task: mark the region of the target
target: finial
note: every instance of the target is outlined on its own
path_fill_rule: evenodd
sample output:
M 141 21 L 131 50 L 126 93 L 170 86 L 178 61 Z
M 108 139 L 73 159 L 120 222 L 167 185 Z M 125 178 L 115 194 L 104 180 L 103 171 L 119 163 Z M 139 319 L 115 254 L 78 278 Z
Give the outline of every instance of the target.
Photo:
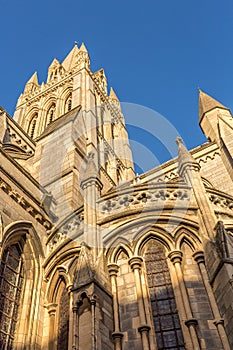
M 177 144 L 180 145 L 178 144 L 183 144 L 183 141 L 181 137 L 179 136 L 177 136 L 176 141 Z
M 75 46 L 78 46 L 78 42 L 76 41 L 74 41 Z

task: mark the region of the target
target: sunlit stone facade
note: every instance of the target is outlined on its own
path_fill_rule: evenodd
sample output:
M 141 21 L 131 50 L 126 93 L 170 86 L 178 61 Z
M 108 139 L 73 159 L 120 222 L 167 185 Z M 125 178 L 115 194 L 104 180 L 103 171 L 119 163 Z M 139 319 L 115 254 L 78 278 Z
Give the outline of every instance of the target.
M 92 73 L 87 48 L 82 44 L 78 49 L 76 45 L 61 64 L 56 58 L 49 67 L 47 81 L 39 85 L 36 73 L 32 76 L 18 100 L 13 120 L 2 107 L 0 113 L 0 258 L 0 349 L 87 350 L 137 350 L 188 349 L 229 350 L 233 348 L 233 235 L 233 137 L 233 120 L 230 110 L 203 92 L 199 91 L 199 123 L 209 141 L 190 151 L 186 149 L 181 139 L 177 139 L 178 157 L 139 176 L 135 174 L 130 146 L 120 103 L 113 89 L 108 89 L 104 69 Z

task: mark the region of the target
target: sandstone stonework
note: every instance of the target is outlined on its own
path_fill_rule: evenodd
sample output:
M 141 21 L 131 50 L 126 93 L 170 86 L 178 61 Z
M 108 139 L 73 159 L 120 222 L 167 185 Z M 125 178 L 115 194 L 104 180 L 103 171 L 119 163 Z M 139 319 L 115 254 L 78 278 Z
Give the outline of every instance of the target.
M 30 79 L 18 100 L 13 120 L 4 109 L 0 108 L 0 257 L 0 349 L 81 350 L 156 350 L 169 349 L 208 350 L 233 349 L 233 167 L 233 120 L 230 110 L 207 94 L 199 92 L 200 125 L 207 138 L 207 142 L 190 151 L 186 149 L 181 139 L 177 139 L 179 156 L 139 176 L 135 175 L 133 161 L 124 118 L 117 95 L 111 87 L 108 95 L 107 80 L 103 69 L 92 73 L 87 48 L 83 43 L 79 49 L 76 44 L 62 63 L 55 58 L 48 69 L 47 83 L 39 84 L 36 72 Z

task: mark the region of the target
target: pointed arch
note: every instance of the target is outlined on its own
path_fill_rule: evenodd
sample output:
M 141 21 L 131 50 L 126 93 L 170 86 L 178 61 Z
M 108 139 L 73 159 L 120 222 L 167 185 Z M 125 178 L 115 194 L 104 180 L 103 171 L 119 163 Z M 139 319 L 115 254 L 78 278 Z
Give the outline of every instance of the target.
M 28 129 L 27 131 L 28 135 L 32 138 L 34 138 L 36 129 L 38 114 L 39 113 L 35 112 L 32 117 L 29 123 Z
M 70 284 L 70 279 L 67 273 L 67 270 L 65 266 L 58 266 L 51 277 L 50 282 L 47 287 L 46 298 L 48 303 L 47 305 L 48 315 L 52 307 L 54 317 L 49 319 L 49 334 L 51 334 L 53 343 L 56 344 L 56 350 L 62 349 L 67 350 L 68 348 L 69 329 L 70 311 L 70 296 L 69 292 Z M 51 340 L 49 338 L 49 343 Z
M 153 226 L 152 228 L 150 227 L 149 231 L 145 230 L 148 228 L 143 229 L 139 236 L 139 238 L 136 242 L 135 247 L 135 255 L 141 255 L 143 250 L 144 245 L 151 239 L 154 239 L 159 242 L 165 247 L 167 251 L 169 251 L 173 250 L 175 246 L 172 238 L 170 234 L 168 234 L 165 230 L 158 226 Z
M 22 237 L 26 236 L 27 242 L 30 246 L 31 251 L 36 259 L 39 261 L 40 257 L 44 258 L 44 253 L 40 238 L 37 233 L 32 223 L 28 221 L 16 221 L 6 226 L 3 232 L 3 237 L 1 245 L 2 245 L 2 252 L 6 246 L 14 243 L 19 241 Z
M 61 266 L 62 265 L 67 261 L 71 259 L 77 258 L 79 256 L 81 247 L 80 246 L 76 246 L 75 242 L 68 240 L 66 245 L 62 247 L 59 251 L 59 255 L 58 255 L 56 250 L 50 254 L 44 262 L 43 266 L 44 270 L 45 279 L 48 281 L 51 277 L 53 273 L 57 266 Z
M 57 292 L 59 289 L 59 288 L 61 281 L 65 281 L 64 282 L 67 288 L 71 286 L 71 277 L 65 266 L 61 265 L 55 268 L 50 277 L 50 279 L 47 285 L 46 292 L 46 298 L 48 304 L 52 303 L 53 305 L 56 301 L 57 297 Z
M 20 297 L 18 301 L 17 313 L 13 316 L 17 321 L 14 336 L 14 344 L 18 343 L 19 339 L 24 339 L 25 345 L 30 346 L 33 336 L 35 336 L 35 331 L 32 326 L 35 315 L 39 314 L 40 306 L 40 298 L 42 279 L 42 272 L 41 261 L 44 257 L 43 249 L 38 235 L 31 222 L 18 221 L 11 224 L 6 227 L 3 233 L 2 247 L 0 260 L 6 267 L 8 263 L 5 258 L 6 254 L 14 249 L 18 246 L 21 249 L 17 249 L 20 253 L 18 261 L 21 261 L 22 269 L 21 277 L 23 282 L 19 290 L 21 290 Z M 7 275 L 4 274 L 4 268 L 0 278 L 3 280 L 7 280 Z M 3 303 L 7 303 L 7 296 L 3 301 Z
M 174 236 L 175 243 L 175 247 L 177 250 L 181 250 L 183 243 L 185 242 L 189 245 L 192 250 L 193 251 L 202 249 L 202 243 L 200 238 L 195 231 L 187 227 L 182 225 L 176 229 Z
M 152 314 L 151 315 L 153 320 L 157 346 L 158 349 L 174 349 L 185 350 L 184 341 L 175 298 L 171 277 L 164 244 L 156 239 L 155 237 L 151 237 L 143 246 L 142 255 L 144 260 L 148 291 Z
M 36 136 L 37 136 L 38 123 L 39 107 L 34 105 L 34 106 L 27 111 L 26 115 L 24 120 L 25 120 L 24 128 L 28 135 L 32 138 L 33 138 Z
M 42 107 L 43 113 L 42 117 L 44 125 L 44 130 L 56 117 L 56 107 L 57 97 L 54 95 L 52 95 L 45 101 Z
M 133 252 L 131 248 L 130 247 L 128 240 L 122 237 L 118 238 L 112 242 L 110 246 L 109 246 L 106 254 L 108 263 L 115 263 L 121 251 L 124 251 L 129 258 L 130 258 L 133 256 Z
M 64 113 L 65 113 L 69 112 L 72 108 L 72 94 L 70 91 L 70 93 L 66 99 L 65 102 L 64 109 Z
M 46 120 L 46 126 L 48 126 L 55 118 L 56 105 L 54 101 L 52 104 L 51 102 L 51 104 L 47 111 Z
M 59 97 L 61 102 L 60 111 L 60 113 L 61 115 L 66 113 L 72 109 L 72 86 L 67 86 L 62 92 Z

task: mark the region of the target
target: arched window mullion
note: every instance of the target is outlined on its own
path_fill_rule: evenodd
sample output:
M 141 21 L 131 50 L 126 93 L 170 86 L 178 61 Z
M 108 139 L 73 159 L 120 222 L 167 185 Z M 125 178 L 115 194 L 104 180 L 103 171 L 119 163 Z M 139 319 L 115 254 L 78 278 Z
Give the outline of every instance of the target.
M 28 131 L 29 136 L 32 138 L 34 137 L 35 133 L 35 132 L 37 121 L 38 114 L 36 114 L 38 113 L 34 114 L 29 124 Z
M 48 126 L 55 118 L 55 111 L 56 107 L 55 103 L 52 103 L 48 109 L 47 111 L 46 120 L 46 126 Z
M 147 275 L 148 286 L 152 311 L 158 350 L 184 350 L 184 342 L 178 314 L 176 307 L 176 303 L 169 270 L 164 248 L 160 243 L 154 240 L 150 240 L 145 248 L 144 257 Z
M 71 93 L 65 101 L 64 112 L 65 113 L 69 112 L 72 108 L 72 95 Z
M 22 252 L 18 244 L 7 247 L 3 253 L 3 255 L 0 270 L 0 344 L 6 349 L 13 349 L 13 343 L 18 315 L 19 305 L 21 292 L 22 288 L 23 272 L 23 263 L 21 255 Z M 17 254 L 13 253 L 17 252 Z

